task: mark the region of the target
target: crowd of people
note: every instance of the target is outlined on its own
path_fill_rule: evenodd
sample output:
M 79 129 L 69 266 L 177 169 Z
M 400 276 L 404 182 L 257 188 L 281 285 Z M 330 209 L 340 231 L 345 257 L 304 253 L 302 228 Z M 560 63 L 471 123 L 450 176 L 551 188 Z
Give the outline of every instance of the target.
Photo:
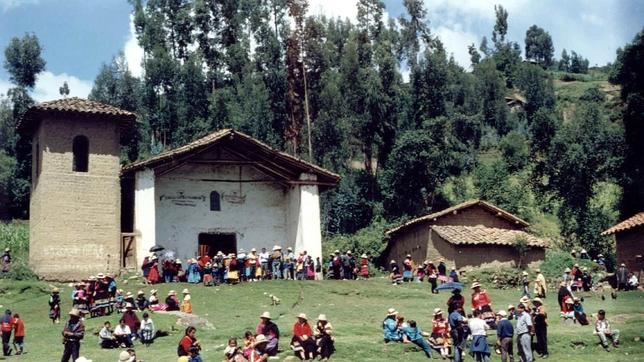
M 322 265 L 319 256 L 314 259 L 304 250 L 296 254 L 290 246 L 284 252 L 281 246 L 275 245 L 270 253 L 263 247 L 259 253 L 254 247 L 248 253 L 241 249 L 236 253 L 225 254 L 219 250 L 213 257 L 206 254 L 193 258 L 188 259 L 185 266 L 180 258 L 165 257 L 161 260 L 158 255 L 154 254 L 145 257 L 141 267 L 143 275 L 147 282 L 151 284 L 161 283 L 184 282 L 196 284 L 201 283 L 207 286 L 212 286 L 222 284 L 233 284 L 271 279 L 307 280 L 322 279 Z
M 391 260 L 389 265 L 390 279 L 393 285 L 397 285 L 402 283 L 421 282 L 426 278 L 430 284 L 432 293 L 438 293 L 436 289 L 439 284 L 455 282 L 459 282 L 459 273 L 455 267 L 451 267 L 449 271 L 444 259 L 439 259 L 437 264 L 430 260 L 426 260 L 418 266 L 408 253 L 402 263 L 402 269 L 395 260 Z

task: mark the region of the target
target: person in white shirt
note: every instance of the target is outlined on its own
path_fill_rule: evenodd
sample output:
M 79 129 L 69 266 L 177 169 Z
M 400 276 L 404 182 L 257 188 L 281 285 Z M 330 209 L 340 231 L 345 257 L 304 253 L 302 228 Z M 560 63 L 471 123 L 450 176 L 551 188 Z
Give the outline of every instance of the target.
M 99 331 L 99 339 L 101 348 L 110 349 L 118 347 L 118 343 L 117 343 L 115 338 L 112 333 L 111 328 L 111 324 L 109 321 L 105 321 L 103 328 Z
M 140 340 L 143 344 L 148 345 L 152 343 L 154 339 L 156 333 L 154 323 L 147 312 L 143 314 L 143 318 L 141 322 L 141 327 L 139 333 Z
M 636 290 L 638 286 L 639 282 L 638 277 L 634 274 L 631 273 L 627 283 L 630 290 Z
M 619 342 L 620 331 L 616 329 L 612 329 L 610 323 L 605 317 L 605 310 L 599 310 L 597 315 L 597 319 L 595 323 L 595 329 L 593 334 L 598 336 L 603 347 L 609 352 L 608 339 L 612 341 L 614 348 L 618 348 Z
M 470 347 L 470 351 L 473 355 L 476 362 L 490 362 L 491 351 L 488 345 L 487 336 L 487 330 L 491 328 L 481 317 L 482 312 L 479 310 L 474 310 L 473 314 L 474 318 L 469 319 L 468 324 L 472 337 L 472 343 Z
M 113 334 L 118 344 L 123 348 L 132 346 L 131 331 L 128 325 L 125 324 L 125 320 L 121 319 L 119 325 L 115 329 Z

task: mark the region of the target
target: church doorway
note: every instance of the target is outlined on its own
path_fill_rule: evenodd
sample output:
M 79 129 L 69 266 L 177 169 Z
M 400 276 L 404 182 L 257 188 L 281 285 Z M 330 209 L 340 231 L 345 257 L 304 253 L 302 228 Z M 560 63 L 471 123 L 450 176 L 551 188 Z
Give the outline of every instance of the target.
M 236 234 L 232 233 L 200 233 L 198 236 L 198 255 L 208 255 L 213 258 L 219 250 L 226 255 L 230 253 L 237 253 Z

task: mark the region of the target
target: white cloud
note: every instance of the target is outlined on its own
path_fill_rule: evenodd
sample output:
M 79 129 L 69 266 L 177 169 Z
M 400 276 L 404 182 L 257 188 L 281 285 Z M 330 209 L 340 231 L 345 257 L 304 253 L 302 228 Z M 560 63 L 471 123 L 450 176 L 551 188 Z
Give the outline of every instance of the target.
M 130 30 L 124 48 L 123 52 L 128 65 L 128 67 L 133 76 L 137 77 L 141 77 L 143 73 L 142 63 L 143 59 L 144 53 L 143 49 L 139 45 L 136 36 L 133 19 L 133 15 L 130 15 L 130 21 L 129 26 Z
M 580 16 L 583 21 L 596 26 L 601 26 L 605 25 L 605 22 L 598 15 L 590 13 L 584 13 Z
M 502 5 L 507 10 L 511 13 L 515 10 L 521 9 L 529 0 L 460 0 L 456 1 L 452 0 L 425 0 L 425 4 L 430 14 L 430 20 L 432 17 L 432 13 L 440 12 L 457 15 L 456 14 L 485 18 L 490 19 L 495 19 L 494 6 L 498 4 Z
M 431 31 L 438 36 L 444 45 L 448 54 L 452 54 L 457 63 L 466 68 L 470 67 L 470 56 L 467 47 L 473 43 L 478 43 L 478 37 L 474 34 L 463 30 L 458 24 L 451 27 L 441 26 Z
M 6 12 L 12 9 L 25 5 L 31 5 L 39 3 L 39 0 L 0 0 L 0 7 L 2 8 L 3 12 Z
M 72 75 L 69 75 L 65 73 L 55 74 L 49 71 L 43 71 L 38 77 L 33 91 L 32 96 L 36 101 L 41 102 L 61 98 L 59 91 L 59 89 L 66 80 L 70 89 L 70 96 L 85 98 L 89 95 L 92 87 L 92 81 L 82 80 Z

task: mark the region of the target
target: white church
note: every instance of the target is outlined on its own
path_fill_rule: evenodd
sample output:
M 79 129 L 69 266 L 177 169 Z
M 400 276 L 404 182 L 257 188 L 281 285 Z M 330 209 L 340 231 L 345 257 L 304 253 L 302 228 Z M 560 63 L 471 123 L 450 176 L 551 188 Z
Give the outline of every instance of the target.
M 205 254 L 213 255 L 219 251 L 226 253 L 272 246 L 293 247 L 296 252 L 306 250 L 313 258 L 321 256 L 320 192 L 338 185 L 341 176 L 275 149 L 243 133 L 228 129 L 217 131 L 184 146 L 123 166 L 119 163 L 120 147 L 124 133 L 132 129 L 136 116 L 129 112 L 107 105 L 78 98 L 66 98 L 32 106 L 17 130 L 32 139 L 32 184 L 30 206 L 30 264 L 36 273 L 46 279 L 68 280 L 102 272 L 117 272 L 124 267 L 138 269 L 152 247 L 158 245 L 175 252 L 176 257 L 186 259 Z

